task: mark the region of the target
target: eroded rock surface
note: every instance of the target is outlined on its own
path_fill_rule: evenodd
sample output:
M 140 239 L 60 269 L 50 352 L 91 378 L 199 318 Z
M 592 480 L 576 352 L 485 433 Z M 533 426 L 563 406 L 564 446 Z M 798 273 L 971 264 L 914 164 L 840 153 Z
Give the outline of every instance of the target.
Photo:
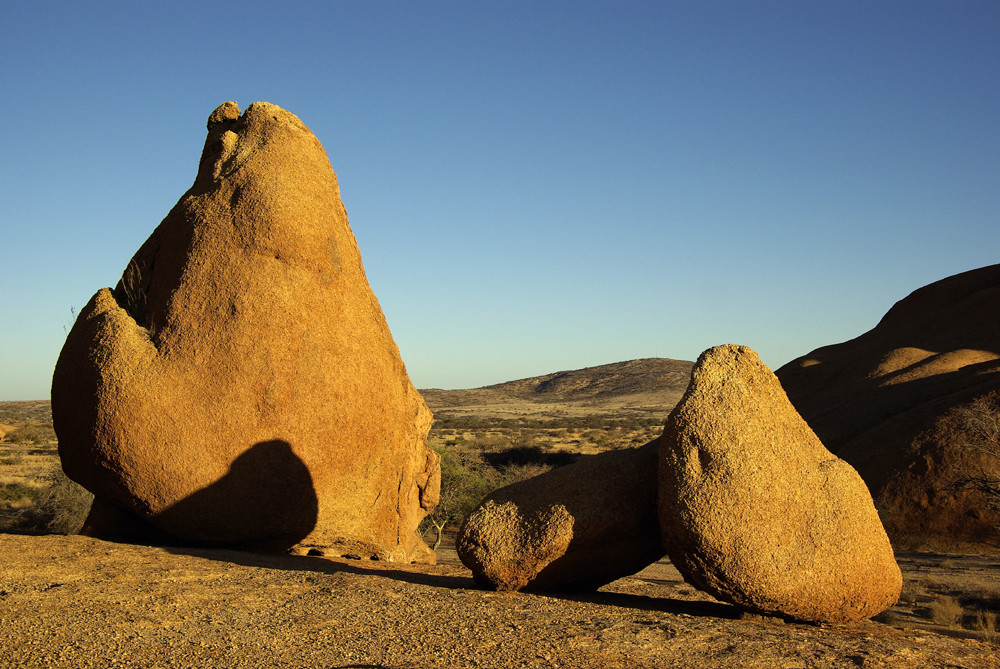
M 563 504 L 553 504 L 529 510 L 522 509 L 512 502 L 497 503 L 488 499 L 469 515 L 460 530 L 456 545 L 459 557 L 472 571 L 477 582 L 505 591 L 521 590 L 546 566 L 565 552 L 573 536 L 573 520 Z
M 101 289 L 83 309 L 62 350 L 53 378 L 52 413 L 64 470 L 98 497 L 90 530 L 103 536 L 143 534 L 143 530 L 192 543 L 279 548 L 297 545 L 326 547 L 330 553 L 394 560 L 433 560 L 433 554 L 414 532 L 427 510 L 436 504 L 440 482 L 437 456 L 425 446 L 432 415 L 410 382 L 377 301 L 368 284 L 331 165 L 319 141 L 296 116 L 270 103 L 253 103 L 243 114 L 229 101 L 212 112 L 196 181 L 136 253 L 114 290 Z
M 830 453 L 792 407 L 776 378 L 750 348 L 727 345 L 707 350 L 696 363 L 688 391 L 669 416 L 660 443 L 659 490 L 660 522 L 669 556 L 688 581 L 712 595 L 751 610 L 808 621 L 852 622 L 868 618 L 893 605 L 901 590 L 901 574 L 865 483 L 850 466 Z

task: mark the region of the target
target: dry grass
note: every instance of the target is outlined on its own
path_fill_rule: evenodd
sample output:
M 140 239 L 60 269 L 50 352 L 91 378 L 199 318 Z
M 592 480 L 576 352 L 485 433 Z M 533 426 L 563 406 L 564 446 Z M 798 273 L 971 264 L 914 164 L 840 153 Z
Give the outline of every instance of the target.
M 932 621 L 938 625 L 949 628 L 961 627 L 964 614 L 964 610 L 958 600 L 948 596 L 940 596 L 929 604 L 929 608 Z
M 13 467 L 21 465 L 24 460 L 23 454 L 15 451 L 5 450 L 0 452 L 0 466 Z
M 1000 641 L 997 629 L 997 617 L 1000 612 L 1000 561 L 997 556 L 923 553 L 896 553 L 904 578 L 903 589 L 897 604 L 876 618 L 881 622 L 894 626 L 923 628 L 967 638 L 974 638 L 993 643 Z
M 40 497 L 39 488 L 34 486 L 30 486 L 23 483 L 7 483 L 5 484 L 0 484 L 0 505 L 5 505 L 9 508 L 15 509 L 23 507 L 33 503 Z
M 981 609 L 975 612 L 974 629 L 980 632 L 984 640 L 993 643 L 1000 641 L 1000 626 L 998 626 L 998 617 L 996 612 L 988 610 Z
M 64 475 L 59 465 L 55 436 L 52 426 L 50 404 L 46 401 L 0 402 L 0 422 L 13 429 L 5 434 L 0 452 L 0 530 L 66 533 L 78 531 L 89 507 L 91 496 Z
M 598 417 L 585 417 L 578 419 L 517 419 L 481 418 L 471 421 L 455 418 L 436 419 L 428 438 L 429 445 L 434 449 L 451 448 L 488 452 L 527 447 L 555 453 L 562 452 L 579 455 L 592 454 L 615 449 L 641 446 L 661 435 L 663 427 L 661 420 L 654 418 L 617 419 Z M 574 420 L 595 426 L 571 425 Z

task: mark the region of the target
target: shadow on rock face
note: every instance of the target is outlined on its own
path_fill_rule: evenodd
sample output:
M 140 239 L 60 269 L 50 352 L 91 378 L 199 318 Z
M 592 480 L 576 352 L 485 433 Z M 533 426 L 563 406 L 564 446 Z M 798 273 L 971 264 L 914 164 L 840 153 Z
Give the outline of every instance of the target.
M 196 545 L 280 551 L 299 543 L 315 528 L 318 515 L 318 501 L 308 469 L 286 441 L 270 440 L 256 444 L 234 460 L 227 475 L 148 519 L 137 516 L 103 500 L 95 500 L 83 533 L 100 538 L 170 545 Z
M 279 549 L 288 548 L 304 539 L 315 527 L 318 515 L 318 502 L 309 471 L 286 441 L 272 440 L 258 443 L 234 460 L 228 473 L 216 482 L 182 500 L 154 517 L 153 522 L 172 535 L 188 537 L 207 544 Z

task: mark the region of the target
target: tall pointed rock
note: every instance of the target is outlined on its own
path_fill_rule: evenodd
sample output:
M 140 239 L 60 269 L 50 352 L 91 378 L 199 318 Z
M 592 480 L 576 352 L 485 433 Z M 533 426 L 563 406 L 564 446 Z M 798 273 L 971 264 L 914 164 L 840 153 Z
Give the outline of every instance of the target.
M 368 284 L 331 165 L 319 141 L 296 116 L 270 103 L 254 103 L 241 115 L 236 103 L 226 102 L 208 117 L 208 135 L 195 182 L 136 253 L 114 290 L 101 289 L 84 308 L 67 339 L 55 369 L 52 392 L 53 417 L 64 470 L 98 497 L 88 523 L 92 533 L 107 536 L 147 533 L 182 542 L 261 547 L 319 546 L 340 554 L 395 560 L 433 561 L 433 555 L 414 530 L 437 499 L 440 478 L 437 456 L 425 446 L 432 415 L 409 379 L 377 301 Z

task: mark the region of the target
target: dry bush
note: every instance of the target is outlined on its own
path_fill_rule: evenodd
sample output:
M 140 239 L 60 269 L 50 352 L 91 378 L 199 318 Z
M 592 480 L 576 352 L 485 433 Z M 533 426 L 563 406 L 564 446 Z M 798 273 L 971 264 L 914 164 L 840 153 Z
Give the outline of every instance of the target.
M 926 592 L 918 583 L 912 580 L 904 578 L 903 586 L 897 604 L 903 606 L 912 606 L 916 604 L 921 596 L 925 596 Z
M 1000 607 L 1000 579 L 980 577 L 971 579 L 964 581 L 964 588 L 969 598 L 976 600 L 991 608 L 996 608 Z
M 472 448 L 483 451 L 495 451 L 505 449 L 510 447 L 512 443 L 511 439 L 501 433 L 485 433 L 476 435 L 469 446 Z
M 961 627 L 964 611 L 961 605 L 955 598 L 947 596 L 940 596 L 929 604 L 931 619 L 934 623 L 946 627 Z
M 44 445 L 56 439 L 55 434 L 51 426 L 45 425 L 29 425 L 19 427 L 7 435 L 6 441 L 15 444 L 33 444 Z
M 93 497 L 91 493 L 67 477 L 60 466 L 56 465 L 44 478 L 45 486 L 39 490 L 34 504 L 21 510 L 15 527 L 23 531 L 53 534 L 73 534 L 79 532 L 89 512 Z
M 16 466 L 23 463 L 24 458 L 22 453 L 11 451 L 7 451 L 0 455 L 0 465 L 7 466 Z
M 520 464 L 512 464 L 505 467 L 501 470 L 506 485 L 530 479 L 547 472 L 551 470 L 554 466 L 535 462 Z
M 995 643 L 1000 639 L 1000 626 L 998 626 L 998 617 L 996 613 L 989 610 L 981 609 L 976 612 L 974 625 L 977 630 L 981 632 L 985 640 Z
M 509 471 L 514 467 L 530 467 L 535 466 L 548 469 L 573 463 L 581 457 L 577 454 L 564 451 L 550 451 L 545 447 L 537 445 L 525 446 L 519 445 L 500 451 L 481 453 L 482 460 L 500 471 Z M 525 476 L 518 479 L 531 478 L 531 476 Z
M 40 496 L 40 489 L 21 483 L 10 483 L 8 484 L 0 484 L 0 503 L 17 507 L 36 503 Z
M 982 396 L 958 411 L 961 422 L 971 441 L 963 445 L 969 452 L 979 455 L 982 463 L 978 468 L 961 472 L 961 477 L 952 486 L 956 489 L 971 489 L 980 493 L 988 505 L 1000 511 L 1000 393 Z

